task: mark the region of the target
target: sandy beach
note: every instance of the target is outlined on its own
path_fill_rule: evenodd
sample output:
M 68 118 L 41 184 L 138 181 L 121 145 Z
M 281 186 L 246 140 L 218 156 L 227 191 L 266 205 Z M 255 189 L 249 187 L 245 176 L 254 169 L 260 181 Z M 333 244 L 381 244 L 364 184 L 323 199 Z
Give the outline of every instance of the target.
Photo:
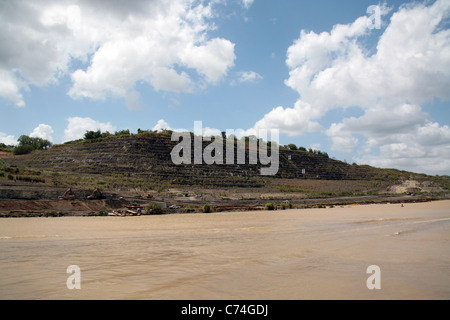
M 323 209 L 313 209 L 127 217 L 0 218 L 0 299 L 277 299 L 290 300 L 305 299 L 450 299 L 450 200 L 421 203 L 339 206 Z M 79 265 L 81 289 L 69 290 L 66 284 L 68 277 L 67 266 Z M 380 289 L 369 290 L 367 286 L 367 268 L 373 264 L 380 268 Z

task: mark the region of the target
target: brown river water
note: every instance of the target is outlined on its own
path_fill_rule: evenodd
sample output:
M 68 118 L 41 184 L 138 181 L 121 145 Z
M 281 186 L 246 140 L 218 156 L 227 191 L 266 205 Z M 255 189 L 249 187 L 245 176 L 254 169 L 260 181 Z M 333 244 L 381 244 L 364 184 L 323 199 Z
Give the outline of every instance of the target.
M 450 299 L 450 200 L 417 204 L 393 204 L 350 206 L 320 209 L 226 213 L 125 217 L 5 218 L 0 220 L 0 299 L 108 299 L 209 300 L 236 299 L 267 300 L 332 299 Z M 370 265 L 378 265 L 380 289 L 369 290 L 366 283 L 371 274 L 366 272 Z M 72 275 L 66 272 L 70 265 L 78 265 L 80 289 L 69 290 L 66 281 Z

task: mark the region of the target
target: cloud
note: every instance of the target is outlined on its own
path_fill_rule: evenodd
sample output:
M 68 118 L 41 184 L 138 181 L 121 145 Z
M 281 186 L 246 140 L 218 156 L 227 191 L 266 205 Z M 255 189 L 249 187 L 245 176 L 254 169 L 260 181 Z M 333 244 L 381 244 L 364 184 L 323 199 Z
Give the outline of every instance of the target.
M 248 82 L 251 83 L 255 82 L 264 78 L 259 74 L 257 72 L 251 71 L 247 71 L 245 72 L 239 72 L 239 77 L 238 81 L 242 83 Z
M 231 41 L 218 37 L 210 39 L 209 34 L 215 27 L 211 21 L 214 15 L 211 3 L 203 1 L 177 0 L 166 1 L 160 0 L 128 0 L 125 6 L 122 1 L 109 1 L 107 5 L 102 1 L 72 0 L 63 1 L 47 0 L 36 4 L 30 0 L 0 2 L 0 41 L 2 49 L 0 53 L 0 96 L 19 106 L 26 105 L 22 93 L 29 85 L 42 86 L 57 82 L 62 76 L 70 75 L 72 86 L 68 93 L 74 99 L 84 98 L 102 100 L 112 96 L 124 98 L 134 91 L 137 82 L 147 83 L 156 90 L 179 92 L 191 92 L 197 88 L 217 84 L 228 72 L 235 60 L 234 45 Z M 81 62 L 85 67 L 73 70 L 74 62 Z
M 72 117 L 67 119 L 68 125 L 64 131 L 64 142 L 69 141 L 75 140 L 83 138 L 84 134 L 88 131 L 95 131 L 99 130 L 103 132 L 107 131 L 112 132 L 116 131 L 116 127 L 114 127 L 110 122 L 104 123 L 100 122 L 92 119 L 88 117 L 84 118 L 78 117 Z
M 322 127 L 318 122 L 311 120 L 317 117 L 315 109 L 309 104 L 299 100 L 293 108 L 285 108 L 281 106 L 275 108 L 264 116 L 261 120 L 257 121 L 253 127 L 256 130 L 264 129 L 268 130 L 273 129 L 279 129 L 281 134 L 286 134 L 293 136 L 311 132 L 321 131 Z
M 0 143 L 2 143 L 6 145 L 16 145 L 18 144 L 17 140 L 14 136 L 10 135 L 5 134 L 7 133 L 0 132 Z
M 247 9 L 251 7 L 254 1 L 255 0 L 241 0 L 243 6 Z
M 39 124 L 39 126 L 34 129 L 30 134 L 30 137 L 36 137 L 40 138 L 53 142 L 52 134 L 54 133 L 54 132 L 51 126 L 46 124 Z
M 365 114 L 360 117 L 353 117 L 345 118 L 339 123 L 334 123 L 325 132 L 331 139 L 333 143 L 332 150 L 337 151 L 350 153 L 358 147 L 358 139 L 353 136 L 359 134 L 367 138 L 364 148 L 365 152 L 371 152 L 373 148 L 380 147 L 391 142 L 392 138 L 401 134 L 406 134 L 417 131 L 417 129 L 427 125 L 431 118 L 427 113 L 423 112 L 420 106 L 408 104 L 394 106 L 375 106 L 366 110 Z
M 357 147 L 358 143 L 358 139 L 353 136 L 351 131 L 344 127 L 342 123 L 337 124 L 333 123 L 327 131 L 326 129 L 326 134 L 331 137 L 333 143 L 331 149 L 334 151 L 338 151 L 348 153 L 352 151 Z
M 164 119 L 160 119 L 157 123 L 153 128 L 152 130 L 156 131 L 169 130 L 177 132 L 191 132 L 194 130 L 189 130 L 182 128 L 172 128 Z
M 315 33 L 302 31 L 300 37 L 288 50 L 286 63 L 291 70 L 285 84 L 299 92 L 302 100 L 312 103 L 323 114 L 332 108 L 356 105 L 367 110 L 379 104 L 402 104 L 406 102 L 417 104 L 431 101 L 433 97 L 450 98 L 450 55 L 449 30 L 440 30 L 439 23 L 449 15 L 450 3 L 443 1 L 438 1 L 428 8 L 422 5 L 401 7 L 399 11 L 394 13 L 389 24 L 379 40 L 376 53 L 371 56 L 359 41 L 370 31 L 367 27 L 368 18 L 364 16 L 347 25 L 337 25 L 329 32 Z
M 262 80 L 263 78 L 260 74 L 254 71 L 241 71 L 243 72 L 238 72 L 236 73 L 236 77 L 230 81 L 230 85 L 233 86 L 237 85 L 239 83 L 255 83 L 258 81 Z
M 180 128 L 174 129 L 169 123 L 163 119 L 159 119 L 157 123 L 152 130 L 161 131 L 165 129 L 167 130 L 171 130 L 175 132 L 191 132 L 196 134 L 200 134 L 199 133 L 200 127 L 194 127 L 195 123 L 193 125 L 190 129 Z M 220 129 L 204 126 L 203 121 L 201 125 L 201 133 L 203 137 L 217 136 L 221 136 L 224 130 L 220 130 Z M 237 138 L 241 138 L 241 137 L 254 135 L 258 136 L 258 131 L 252 128 L 252 129 L 245 130 L 240 128 L 238 129 L 233 129 L 229 128 L 226 130 L 232 130 Z
M 206 137 L 217 136 L 221 136 L 222 131 L 216 128 L 206 127 L 204 127 L 203 130 L 203 136 Z
M 431 116 L 422 110 L 422 105 L 436 98 L 443 100 L 450 99 L 450 31 L 445 25 L 450 15 L 450 2 L 438 0 L 430 5 L 412 3 L 401 6 L 398 11 L 393 13 L 373 52 L 369 51 L 364 44 L 372 31 L 367 25 L 372 22 L 368 16 L 359 17 L 353 23 L 336 25 L 328 32 L 300 31 L 300 37 L 288 48 L 286 63 L 290 71 L 285 84 L 299 93 L 299 98 L 293 108 L 276 107 L 253 126 L 278 126 L 282 132 L 292 135 L 299 135 L 320 130 L 320 122 L 332 109 L 344 109 L 348 107 L 359 107 L 363 114 L 359 117 L 350 117 L 339 119 L 328 128 L 322 128 L 332 141 L 332 149 L 341 152 L 367 152 L 364 156 L 359 155 L 357 159 L 373 165 L 388 166 L 412 169 L 428 168 L 434 172 L 450 172 L 450 163 L 441 160 L 448 159 L 450 140 L 446 140 L 448 127 L 432 121 Z M 439 145 L 430 144 L 430 136 L 439 140 Z M 391 9 L 381 6 L 381 13 L 385 15 Z
M 0 69 L 0 97 L 2 97 L 13 103 L 17 107 L 24 107 L 25 103 L 22 95 L 20 92 L 21 89 L 25 87 L 16 77 L 13 72 L 8 71 Z
M 387 137 L 382 137 L 385 141 L 374 139 L 371 144 L 379 145 L 379 155 L 371 154 L 370 153 L 355 157 L 355 161 L 361 164 L 369 164 L 374 166 L 390 168 L 402 168 L 416 172 L 420 172 L 432 174 L 448 174 L 450 170 L 447 159 L 450 159 L 450 129 L 447 125 L 442 126 L 434 122 L 428 122 L 408 132 L 398 134 Z
M 234 63 L 235 58 L 234 49 L 234 44 L 228 40 L 220 38 L 216 38 L 207 42 L 203 45 L 197 46 L 189 46 L 183 51 L 185 51 L 182 55 L 182 62 L 188 67 L 192 68 L 205 77 L 206 82 L 212 84 L 216 84 Z
M 153 128 L 152 130 L 160 131 L 165 129 L 166 130 L 172 130 L 171 126 L 164 120 L 162 119 L 157 122 L 157 123 Z
M 416 123 L 411 123 L 409 127 L 398 127 L 397 131 L 386 134 L 381 133 L 376 134 L 370 131 L 376 129 L 368 127 L 365 131 L 361 129 L 365 119 L 361 120 L 360 129 L 354 129 L 351 127 L 352 123 L 345 123 L 349 132 L 361 132 L 364 136 L 368 137 L 365 146 L 365 153 L 361 155 L 356 156 L 355 159 L 358 163 L 391 168 L 401 168 L 417 172 L 426 172 L 432 174 L 448 174 L 450 170 L 450 163 L 445 160 L 450 158 L 450 129 L 448 125 L 442 125 L 432 121 L 427 117 Z M 370 152 L 377 149 L 378 154 Z

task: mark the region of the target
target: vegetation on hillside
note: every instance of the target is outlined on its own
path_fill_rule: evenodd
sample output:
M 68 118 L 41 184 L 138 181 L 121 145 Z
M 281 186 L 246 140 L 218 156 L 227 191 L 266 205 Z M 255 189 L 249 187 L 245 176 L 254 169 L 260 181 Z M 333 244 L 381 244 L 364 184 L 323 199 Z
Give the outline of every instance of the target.
M 312 148 L 306 149 L 306 148 L 301 146 L 299 147 L 298 147 L 294 144 L 290 144 L 286 145 L 280 146 L 281 148 L 286 150 L 297 151 L 310 152 L 310 153 L 326 157 L 329 157 L 328 153 L 320 151 L 321 150 L 313 149 Z
M 13 151 L 14 147 L 13 145 L 7 145 L 3 143 L 0 143 L 0 151 L 11 152 Z
M 173 132 L 172 130 L 163 129 L 159 131 L 155 130 L 143 130 L 139 128 L 136 134 L 132 133 L 129 129 L 116 131 L 112 133 L 108 131 L 103 132 L 100 130 L 92 131 L 94 130 L 86 131 L 82 139 L 64 142 L 64 145 L 74 145 L 82 143 L 87 143 L 98 142 L 107 139 L 121 137 L 158 135 L 171 136 Z M 0 150 L 3 151 L 11 152 L 16 155 L 28 154 L 35 150 L 46 150 L 52 147 L 54 145 L 49 141 L 41 138 L 31 137 L 22 134 L 18 140 L 19 144 L 17 146 L 7 145 L 0 143 Z M 307 149 L 304 147 L 297 147 L 295 144 L 279 145 L 281 150 L 302 151 L 326 157 L 328 157 L 328 153 L 317 150 L 311 148 Z M 260 146 L 264 141 L 254 136 L 246 136 L 239 139 L 244 142 L 246 146 L 249 146 L 250 141 L 258 141 Z M 270 148 L 272 141 L 267 141 L 267 147 Z M 234 138 L 236 142 L 238 139 L 234 136 L 229 138 L 227 139 Z M 190 134 L 193 135 L 192 131 Z
M 172 136 L 173 130 L 163 129 L 159 131 L 155 130 L 143 130 L 138 127 L 137 134 L 131 133 L 129 129 L 117 131 L 111 134 L 109 131 L 103 132 L 100 130 L 92 131 L 86 131 L 83 138 L 78 140 L 68 141 L 63 144 L 67 145 L 71 145 L 83 143 L 87 143 L 98 142 L 102 140 L 120 137 L 141 136 L 161 135 L 166 136 Z M 306 152 L 328 158 L 329 156 L 327 152 L 325 152 L 311 148 L 307 149 L 304 147 L 298 147 L 294 144 L 289 144 L 287 145 L 281 145 L 278 147 L 282 150 L 286 150 Z M 270 150 L 271 144 L 272 146 L 272 141 L 265 142 L 263 139 L 259 139 L 255 136 L 244 136 L 239 139 L 235 136 L 231 136 L 226 139 L 233 139 L 233 137 L 235 141 L 242 141 L 247 148 L 252 142 L 257 142 L 260 147 L 264 142 Z M 190 132 L 192 137 L 195 133 Z M 213 139 L 216 137 L 212 136 L 211 138 Z
M 8 163 L 0 160 L 0 177 L 4 181 L 21 181 L 51 185 L 87 189 L 97 188 L 114 191 L 123 190 L 150 191 L 164 193 L 173 188 L 208 189 L 227 190 L 234 188 L 242 190 L 258 190 L 263 194 L 268 192 L 286 194 L 295 194 L 310 198 L 382 195 L 390 186 L 399 184 L 411 179 L 441 187 L 446 192 L 450 191 L 450 177 L 436 177 L 393 169 L 380 169 L 364 165 L 351 165 L 341 161 L 330 159 L 326 153 L 290 144 L 280 147 L 280 164 L 279 173 L 272 177 L 260 177 L 258 165 L 239 165 L 214 165 L 204 166 L 186 165 L 176 166 L 171 162 L 170 151 L 177 142 L 171 141 L 172 130 L 155 131 L 138 129 L 138 133 L 134 134 L 127 130 L 113 132 L 87 131 L 82 139 L 54 147 L 46 140 L 21 136 L 18 146 L 27 146 L 31 150 L 51 149 L 44 152 L 35 152 L 29 155 L 8 158 Z M 245 137 L 243 141 L 249 142 L 257 137 Z M 204 147 L 210 143 L 205 141 Z
M 17 141 L 19 142 L 17 146 L 12 149 L 13 154 L 16 155 L 28 154 L 35 150 L 45 150 L 49 149 L 52 145 L 52 143 L 48 140 L 37 137 L 30 137 L 26 135 L 21 135 Z M 5 146 L 6 148 L 4 149 L 10 149 L 10 146 Z

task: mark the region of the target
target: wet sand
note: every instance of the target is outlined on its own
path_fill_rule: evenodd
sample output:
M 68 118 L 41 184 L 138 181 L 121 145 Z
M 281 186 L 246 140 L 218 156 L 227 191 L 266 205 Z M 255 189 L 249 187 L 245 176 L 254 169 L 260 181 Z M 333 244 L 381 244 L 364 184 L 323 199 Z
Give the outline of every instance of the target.
M 450 201 L 437 201 L 428 203 L 363 205 L 318 209 L 127 217 L 4 218 L 0 220 L 0 299 L 266 299 L 450 299 Z M 369 276 L 365 271 L 369 265 L 378 265 L 381 271 L 381 290 L 368 290 L 366 283 Z M 68 290 L 66 268 L 71 265 L 78 265 L 81 271 L 81 290 Z

